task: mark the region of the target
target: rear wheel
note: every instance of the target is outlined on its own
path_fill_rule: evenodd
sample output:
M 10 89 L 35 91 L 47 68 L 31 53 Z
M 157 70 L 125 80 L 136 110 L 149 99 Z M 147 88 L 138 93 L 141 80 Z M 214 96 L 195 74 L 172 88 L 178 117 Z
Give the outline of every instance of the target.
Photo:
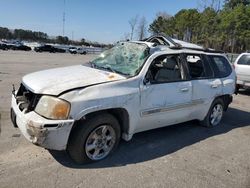
M 207 115 L 204 120 L 200 122 L 201 124 L 202 125 L 208 127 L 213 127 L 219 125 L 223 116 L 224 110 L 224 103 L 222 99 L 218 98 L 219 99 L 215 99 L 212 104 L 209 110 Z
M 70 137 L 68 145 L 67 150 L 71 158 L 77 163 L 82 164 L 101 160 L 105 158 L 115 150 L 119 143 L 120 137 L 121 132 L 119 124 L 116 118 L 110 114 L 101 114 L 94 116 L 87 120 L 83 122 L 79 122 L 79 124 L 73 131 Z

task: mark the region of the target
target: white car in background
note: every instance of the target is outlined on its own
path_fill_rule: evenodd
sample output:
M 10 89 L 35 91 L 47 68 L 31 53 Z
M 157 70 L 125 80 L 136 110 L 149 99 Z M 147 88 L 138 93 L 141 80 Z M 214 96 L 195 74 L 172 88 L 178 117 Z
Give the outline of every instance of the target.
M 243 53 L 237 58 L 234 64 L 235 69 L 237 76 L 237 89 L 244 88 L 250 88 L 250 53 Z
M 69 50 L 70 53 L 73 54 L 79 54 L 86 55 L 87 54 L 87 50 L 83 48 L 79 47 L 70 47 Z

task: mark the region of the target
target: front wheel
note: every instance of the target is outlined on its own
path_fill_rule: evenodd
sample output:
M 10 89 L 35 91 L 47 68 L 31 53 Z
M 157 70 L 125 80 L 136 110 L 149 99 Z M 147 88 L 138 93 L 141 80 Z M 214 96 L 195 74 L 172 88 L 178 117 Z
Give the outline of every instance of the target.
M 105 158 L 115 150 L 119 143 L 121 133 L 120 126 L 116 118 L 110 114 L 101 114 L 94 116 L 84 122 L 79 122 L 79 123 L 70 136 L 68 145 L 67 150 L 70 156 L 76 163 L 81 164 L 97 161 L 101 160 Z
M 218 98 L 219 99 L 215 99 L 210 108 L 207 115 L 206 116 L 204 120 L 200 122 L 201 124 L 202 125 L 208 127 L 213 127 L 219 125 L 223 116 L 224 110 L 224 103 L 222 99 Z

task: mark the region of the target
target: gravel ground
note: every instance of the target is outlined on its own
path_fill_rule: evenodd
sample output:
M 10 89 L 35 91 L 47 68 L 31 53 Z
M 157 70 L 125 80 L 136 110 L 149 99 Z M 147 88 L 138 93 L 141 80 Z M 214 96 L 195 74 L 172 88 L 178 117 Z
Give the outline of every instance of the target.
M 86 55 L 86 56 L 66 54 L 33 53 L 35 52 L 0 51 L 0 113 L 1 117 L 0 128 L 0 188 L 4 187 L 8 188 L 15 187 L 151 187 L 171 187 L 180 188 L 187 187 L 198 188 L 202 187 L 235 188 L 239 187 L 250 188 L 250 91 L 241 91 L 239 95 L 234 96 L 234 101 L 225 115 L 223 120 L 221 126 L 209 129 L 199 126 L 197 122 L 190 122 L 137 134 L 136 134 L 130 142 L 126 142 L 122 141 L 116 152 L 108 158 L 100 162 L 89 165 L 78 166 L 73 163 L 64 152 L 48 151 L 44 149 L 33 145 L 25 140 L 18 129 L 13 128 L 9 118 L 10 100 L 12 84 L 18 85 L 23 75 L 39 70 L 63 66 L 83 63 L 92 59 L 95 55 Z

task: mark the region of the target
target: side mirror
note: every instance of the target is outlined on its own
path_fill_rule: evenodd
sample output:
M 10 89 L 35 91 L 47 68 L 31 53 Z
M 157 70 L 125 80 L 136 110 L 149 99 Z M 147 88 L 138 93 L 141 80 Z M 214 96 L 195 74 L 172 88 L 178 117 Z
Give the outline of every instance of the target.
M 146 85 L 150 85 L 153 79 L 152 80 L 152 75 L 150 71 L 149 71 L 146 75 L 143 81 L 143 84 Z
M 149 85 L 150 84 L 150 80 L 149 79 L 145 77 L 143 81 L 144 86 L 145 85 Z

